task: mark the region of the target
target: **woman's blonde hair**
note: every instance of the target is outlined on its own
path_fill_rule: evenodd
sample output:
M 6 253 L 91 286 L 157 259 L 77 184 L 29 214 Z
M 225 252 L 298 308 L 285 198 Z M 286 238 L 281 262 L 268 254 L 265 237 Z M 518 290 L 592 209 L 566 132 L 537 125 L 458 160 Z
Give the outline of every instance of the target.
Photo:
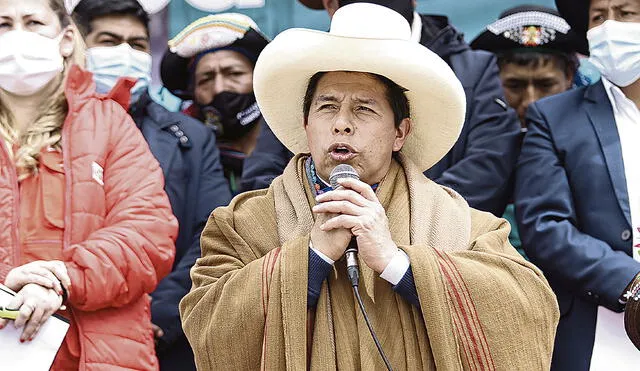
M 0 134 L 8 145 L 9 152 L 13 153 L 12 145 L 17 145 L 18 148 L 14 155 L 19 180 L 23 180 L 28 177 L 37 173 L 39 162 L 39 156 L 42 149 L 51 147 L 60 149 L 62 126 L 68 112 L 68 106 L 64 91 L 66 81 L 69 69 L 73 64 L 84 65 L 84 55 L 85 45 L 80 34 L 67 13 L 63 0 L 48 0 L 49 5 L 58 17 L 63 31 L 69 25 L 73 33 L 74 45 L 72 54 L 64 59 L 64 71 L 55 78 L 56 90 L 42 105 L 41 113 L 32 124 L 26 126 L 19 131 L 15 129 L 14 118 L 7 106 L 0 99 Z

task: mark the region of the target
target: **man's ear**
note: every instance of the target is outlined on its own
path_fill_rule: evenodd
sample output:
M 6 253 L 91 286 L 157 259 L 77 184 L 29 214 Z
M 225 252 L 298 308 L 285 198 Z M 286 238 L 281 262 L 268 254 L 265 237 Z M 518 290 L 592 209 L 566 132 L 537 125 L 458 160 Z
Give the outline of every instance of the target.
M 397 152 L 401 150 L 408 137 L 411 132 L 413 124 L 412 120 L 410 118 L 406 118 L 401 121 L 400 125 L 396 129 L 396 135 L 393 146 L 393 152 Z
M 60 43 L 60 53 L 63 58 L 67 58 L 73 54 L 75 42 L 75 38 L 80 36 L 79 32 L 75 32 L 71 26 L 67 26 L 62 32 L 62 37 Z
M 330 18 L 332 18 L 334 14 L 338 9 L 339 8 L 339 4 L 338 0 L 322 0 L 323 4 L 324 7 L 329 15 Z

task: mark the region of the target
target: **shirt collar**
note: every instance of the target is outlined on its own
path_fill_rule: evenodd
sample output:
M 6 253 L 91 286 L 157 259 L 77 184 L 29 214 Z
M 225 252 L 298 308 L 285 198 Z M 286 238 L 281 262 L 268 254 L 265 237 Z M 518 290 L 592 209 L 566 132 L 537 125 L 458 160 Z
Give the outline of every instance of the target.
M 413 17 L 413 21 L 411 27 L 411 41 L 417 42 L 419 43 L 421 38 L 422 32 L 422 21 L 420 15 L 416 12 L 414 10 Z
M 612 106 L 614 112 L 619 112 L 619 105 L 622 99 L 626 97 L 622 91 L 616 86 L 606 79 L 607 78 L 601 77 L 606 92 Z

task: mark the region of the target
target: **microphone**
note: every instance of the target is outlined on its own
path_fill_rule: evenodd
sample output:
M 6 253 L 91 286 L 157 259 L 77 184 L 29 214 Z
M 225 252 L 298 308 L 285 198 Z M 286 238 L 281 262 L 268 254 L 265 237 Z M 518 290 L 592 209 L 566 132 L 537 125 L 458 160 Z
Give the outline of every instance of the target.
M 345 255 L 347 267 L 347 273 L 353 287 L 358 286 L 359 274 L 359 266 L 357 256 L 357 243 L 356 238 L 354 235 L 345 251 Z M 345 164 L 339 164 L 334 168 L 330 174 L 329 181 L 333 190 L 343 188 L 339 185 L 338 180 L 348 178 L 359 180 L 359 176 L 356 170 L 351 165 Z

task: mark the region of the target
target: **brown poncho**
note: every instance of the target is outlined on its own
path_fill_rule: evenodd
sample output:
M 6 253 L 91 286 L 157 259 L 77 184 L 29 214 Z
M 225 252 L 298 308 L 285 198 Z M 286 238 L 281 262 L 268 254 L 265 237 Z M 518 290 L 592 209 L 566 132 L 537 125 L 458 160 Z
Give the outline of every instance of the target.
M 508 241 L 509 225 L 505 220 L 471 209 L 459 195 L 430 181 L 408 160 L 400 156 L 379 186 L 377 194 L 387 213 L 393 239 L 409 256 L 421 305 L 420 309 L 409 304 L 392 290 L 392 286 L 361 262 L 360 292 L 374 328 L 395 370 L 541 370 L 549 368 L 558 316 L 556 300 L 544 277 L 536 267 L 522 259 Z M 202 235 L 202 256 L 192 270 L 193 288 L 180 304 L 184 330 L 194 350 L 197 365 L 200 370 L 305 370 L 383 370 L 384 365 L 353 297 L 343 261 L 338 261 L 323 287 L 315 312 L 307 311 L 308 253 L 309 234 L 313 224 L 312 206 L 315 202 L 304 171 L 304 156 L 299 155 L 290 162 L 283 175 L 275 180 L 269 189 L 239 195 L 228 206 L 214 211 Z

